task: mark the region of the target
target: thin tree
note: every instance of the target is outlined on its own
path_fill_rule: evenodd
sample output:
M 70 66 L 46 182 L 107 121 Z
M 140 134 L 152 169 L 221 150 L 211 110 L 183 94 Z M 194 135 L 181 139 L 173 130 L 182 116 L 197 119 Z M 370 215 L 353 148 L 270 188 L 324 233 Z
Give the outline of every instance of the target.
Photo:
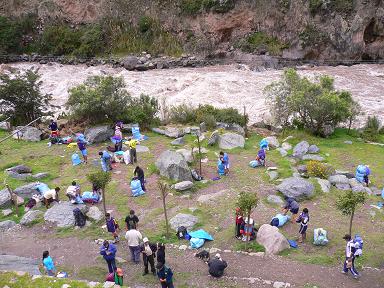
M 167 212 L 166 203 L 166 198 L 168 195 L 169 194 L 168 189 L 168 184 L 164 182 L 160 181 L 158 182 L 158 186 L 160 190 L 163 206 L 164 213 L 166 226 L 166 237 L 168 240 L 169 236 L 169 228 Z
M 346 216 L 350 216 L 349 232 L 350 236 L 352 232 L 352 228 L 353 220 L 356 208 L 359 204 L 364 204 L 365 200 L 366 200 L 366 196 L 365 192 L 354 192 L 350 190 L 349 190 L 340 195 L 336 201 L 336 205 L 337 209 L 341 211 L 342 214 Z
M 242 211 L 246 213 L 247 221 L 248 224 L 246 224 L 249 228 L 250 226 L 250 216 L 252 212 L 253 209 L 257 207 L 259 199 L 258 198 L 257 194 L 253 192 L 240 192 L 240 194 L 237 203 L 238 206 L 241 210 Z M 249 239 L 249 233 L 248 233 L 247 232 L 246 241 L 246 250 Z
M 99 171 L 87 175 L 88 180 L 89 180 L 96 189 L 100 189 L 102 193 L 102 198 L 104 214 L 106 213 L 106 200 L 105 193 L 106 187 L 111 180 L 111 173 L 109 172 Z

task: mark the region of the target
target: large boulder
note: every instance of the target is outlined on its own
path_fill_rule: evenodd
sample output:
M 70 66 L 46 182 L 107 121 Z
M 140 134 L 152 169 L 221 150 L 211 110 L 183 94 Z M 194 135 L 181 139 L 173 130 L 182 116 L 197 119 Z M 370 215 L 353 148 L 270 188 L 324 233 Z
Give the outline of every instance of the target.
M 288 197 L 292 197 L 298 200 L 301 200 L 312 196 L 314 192 L 314 185 L 310 182 L 301 178 L 295 177 L 289 177 L 291 178 L 284 179 L 282 183 L 277 186 L 277 190 L 282 193 L 286 196 Z
M 9 177 L 20 180 L 25 180 L 29 177 L 32 177 L 32 173 L 24 173 L 20 174 L 12 171 L 5 171 L 5 172 Z
M 315 154 L 307 154 L 305 155 L 304 155 L 300 158 L 303 160 L 312 160 L 321 162 L 325 160 L 323 157 Z
M 216 130 L 212 132 L 208 140 L 208 145 L 212 146 L 216 144 L 219 138 L 219 132 L 220 131 Z
M 90 128 L 87 129 L 84 134 L 89 143 L 99 143 L 104 142 L 110 139 L 114 134 L 114 132 L 112 128 L 108 125 L 101 125 L 103 126 L 98 126 Z
M 184 191 L 192 188 L 193 186 L 193 182 L 189 181 L 184 181 L 177 183 L 174 185 L 174 189 L 177 191 Z
M 221 122 L 217 122 L 216 124 L 216 128 L 234 132 L 243 136 L 245 135 L 245 133 L 244 128 L 239 125 L 240 124 L 234 123 L 230 124 Z
M 4 231 L 9 229 L 15 226 L 17 224 L 14 221 L 10 220 L 6 220 L 1 222 L 0 223 L 0 231 Z
M 160 175 L 169 178 L 173 180 L 182 181 L 192 181 L 191 171 L 184 157 L 179 153 L 173 151 L 167 150 L 162 153 L 156 161 L 156 165 L 160 172 Z
M 290 248 L 289 242 L 288 241 L 285 237 L 285 236 L 280 233 L 278 228 L 274 226 L 272 226 L 268 224 L 263 224 L 259 229 L 257 233 L 257 239 L 256 237 L 257 242 L 265 247 L 265 250 L 266 254 L 277 254 L 286 249 Z
M 26 272 L 32 275 L 41 275 L 40 270 L 39 272 L 39 267 L 41 259 L 40 260 L 16 256 L 14 255 L 0 255 L 0 271 L 19 271 Z
M 193 158 L 192 151 L 189 149 L 179 149 L 177 150 L 176 151 L 176 152 L 181 154 L 185 159 L 188 163 L 192 163 L 193 162 Z
M 88 212 L 87 211 L 87 207 L 86 205 L 78 204 L 76 205 L 66 201 L 64 202 L 56 203 L 55 205 L 50 208 L 45 212 L 44 217 L 45 221 L 51 222 L 55 223 L 58 227 L 71 227 L 75 225 L 75 218 L 73 214 L 73 210 L 76 208 L 80 208 L 80 210 L 84 213 Z
M 270 136 L 265 138 L 268 142 L 268 146 L 272 148 L 278 148 L 280 145 L 278 139 L 274 136 Z
M 329 192 L 331 187 L 331 183 L 327 180 L 326 179 L 316 178 L 317 181 L 320 186 L 320 187 L 322 191 L 322 192 L 327 193 Z
M 12 133 L 16 132 L 18 130 L 19 132 L 13 135 L 14 140 L 15 139 L 19 139 L 27 141 L 36 142 L 41 141 L 41 136 L 42 138 L 43 133 L 42 131 L 34 127 L 27 127 L 22 130 L 23 131 L 19 131 L 23 126 L 17 126 L 13 132 Z
M 11 126 L 10 122 L 4 121 L 2 122 L 0 122 L 0 130 L 4 130 L 9 131 Z
M 308 152 L 309 147 L 309 143 L 306 141 L 302 141 L 299 143 L 294 147 L 292 156 L 295 157 L 300 158 Z
M 98 222 L 103 219 L 104 214 L 102 213 L 98 207 L 94 206 L 90 207 L 88 212 L 86 214 L 87 217 L 96 222 Z
M 14 190 L 13 192 L 19 196 L 25 199 L 26 198 L 31 198 L 33 194 L 38 194 L 38 191 L 34 188 L 40 183 L 38 182 L 33 182 L 19 187 Z
M 179 138 L 185 135 L 185 133 L 184 129 L 180 128 L 172 127 L 167 127 L 165 131 L 165 135 L 168 137 L 173 138 Z
M 165 135 L 165 130 L 158 128 L 152 128 L 151 130 L 155 133 L 162 135 Z
M 14 172 L 20 174 L 28 173 L 32 173 L 32 169 L 29 167 L 25 165 L 19 165 L 11 167 L 5 170 L 8 171 Z
M 43 212 L 39 210 L 31 210 L 24 214 L 24 215 L 20 221 L 20 224 L 23 225 L 28 225 L 32 223 L 34 221 L 38 219 L 43 216 Z
M 238 134 L 232 133 L 226 133 L 224 134 L 219 136 L 218 143 L 220 148 L 223 149 L 232 149 L 238 147 L 244 148 L 245 142 L 245 141 L 244 137 Z
M 183 137 L 178 137 L 180 138 L 177 138 L 170 143 L 173 145 L 184 145 L 185 143 L 185 141 Z
M 132 71 L 130 70 L 135 70 L 136 66 L 140 65 L 139 64 L 139 58 L 135 57 L 136 56 L 127 56 L 122 62 L 122 66 L 126 69 Z
M 310 145 L 308 149 L 308 153 L 310 153 L 314 154 L 319 153 L 320 149 L 317 147 L 319 146 L 317 146 L 313 144 L 314 145 Z
M 333 185 L 340 184 L 348 184 L 349 186 L 349 179 L 344 175 L 332 175 L 328 178 L 329 182 Z
M 177 231 L 178 227 L 184 226 L 185 227 L 189 230 L 193 229 L 194 226 L 197 222 L 198 224 L 198 218 L 195 216 L 190 214 L 186 214 L 180 213 L 170 219 L 170 224 L 172 228 L 173 229 Z
M 267 200 L 267 202 L 274 204 L 283 205 L 284 203 L 284 201 L 280 196 L 276 195 L 268 195 Z

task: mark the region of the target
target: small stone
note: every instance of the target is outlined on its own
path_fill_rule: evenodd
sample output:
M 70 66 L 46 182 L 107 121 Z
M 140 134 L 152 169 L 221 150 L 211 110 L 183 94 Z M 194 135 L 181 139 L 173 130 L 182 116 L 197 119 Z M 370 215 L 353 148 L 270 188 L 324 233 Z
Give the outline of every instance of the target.
M 72 287 L 68 284 L 64 284 L 60 287 L 63 288 L 69 288 Z
M 248 256 L 252 256 L 263 257 L 264 256 L 264 252 L 252 252 L 248 254 L 250 255 Z
M 318 146 L 314 145 L 310 145 L 308 149 L 308 153 L 312 153 L 314 154 L 319 153 L 320 149 L 319 150 Z
M 10 209 L 6 209 L 2 210 L 3 217 L 4 216 L 8 216 L 12 214 L 14 212 Z
M 88 287 L 93 288 L 101 284 L 98 282 L 88 282 Z
M 288 287 L 285 282 L 274 282 L 273 284 L 273 288 L 283 288 Z
M 267 171 L 273 171 L 278 170 L 278 168 L 276 167 L 271 166 L 273 167 L 269 167 L 268 166 Z
M 292 149 L 292 145 L 286 142 L 283 142 L 281 148 L 287 151 L 288 151 Z
M 285 149 L 281 148 L 277 148 L 277 149 L 282 157 L 284 157 L 288 155 L 288 153 Z
M 276 171 L 268 171 L 267 173 L 269 176 L 270 181 L 272 181 L 276 180 L 279 176 L 278 172 Z
M 225 250 L 222 252 L 227 253 L 231 253 L 233 251 L 229 250 Z
M 210 248 L 209 253 L 211 254 L 215 254 L 216 253 L 221 252 L 221 249 L 217 248 Z
M 354 143 L 352 141 L 348 140 L 343 142 L 345 143 L 344 144 L 352 145 Z
M 181 250 L 185 251 L 187 249 L 187 245 L 180 245 L 179 248 L 179 250 Z
M 111 288 L 115 286 L 115 283 L 113 282 L 104 282 L 103 287 L 104 288 Z

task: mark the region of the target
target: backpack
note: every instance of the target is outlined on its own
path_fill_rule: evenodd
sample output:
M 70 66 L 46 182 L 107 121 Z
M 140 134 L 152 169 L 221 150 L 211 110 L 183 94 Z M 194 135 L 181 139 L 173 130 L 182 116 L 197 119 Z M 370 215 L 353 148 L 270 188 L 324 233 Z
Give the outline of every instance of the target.
M 81 211 L 79 208 L 75 208 L 73 211 L 73 212 L 75 219 L 75 226 L 77 226 L 81 227 L 85 226 L 86 221 L 86 217 L 85 216 Z
M 176 235 L 178 238 L 179 239 L 185 239 L 185 237 L 187 233 L 187 228 L 183 226 L 182 226 L 178 227 L 178 229 Z
M 277 218 L 273 218 L 270 223 L 271 226 L 279 227 L 279 219 Z
M 354 256 L 358 256 L 357 257 L 362 255 L 363 245 L 363 241 L 362 237 L 358 234 L 355 234 L 355 236 L 353 240 L 353 242 L 355 245 Z
M 192 169 L 191 171 L 192 177 L 195 181 L 199 181 L 203 180 L 203 177 L 199 175 L 195 169 Z

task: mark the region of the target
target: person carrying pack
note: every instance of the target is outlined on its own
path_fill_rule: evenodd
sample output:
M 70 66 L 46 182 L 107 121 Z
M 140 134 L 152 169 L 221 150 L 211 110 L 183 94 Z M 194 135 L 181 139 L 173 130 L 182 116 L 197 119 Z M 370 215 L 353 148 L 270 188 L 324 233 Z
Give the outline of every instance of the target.
M 362 237 L 358 234 L 355 234 L 355 236 L 353 240 L 354 244 L 354 250 L 353 248 L 354 256 L 357 257 L 358 257 L 362 255 L 363 245 L 363 241 Z
M 84 227 L 86 223 L 86 217 L 81 211 L 79 208 L 75 208 L 73 211 L 73 212 L 75 219 L 75 226 Z
M 105 215 L 106 219 L 106 224 L 108 232 L 109 232 L 113 235 L 114 239 L 114 243 L 115 243 L 119 242 L 118 232 L 119 230 L 119 226 L 116 220 L 112 217 L 111 217 L 110 213 L 106 213 Z
M 355 257 L 356 247 L 355 249 L 356 244 L 354 243 L 354 239 L 351 238 L 351 235 L 347 234 L 342 238 L 347 242 L 345 252 L 345 259 L 342 272 L 343 274 L 347 274 L 349 270 L 350 271 L 355 279 L 358 279 L 360 276 L 356 269 L 354 264 L 356 256 Z

